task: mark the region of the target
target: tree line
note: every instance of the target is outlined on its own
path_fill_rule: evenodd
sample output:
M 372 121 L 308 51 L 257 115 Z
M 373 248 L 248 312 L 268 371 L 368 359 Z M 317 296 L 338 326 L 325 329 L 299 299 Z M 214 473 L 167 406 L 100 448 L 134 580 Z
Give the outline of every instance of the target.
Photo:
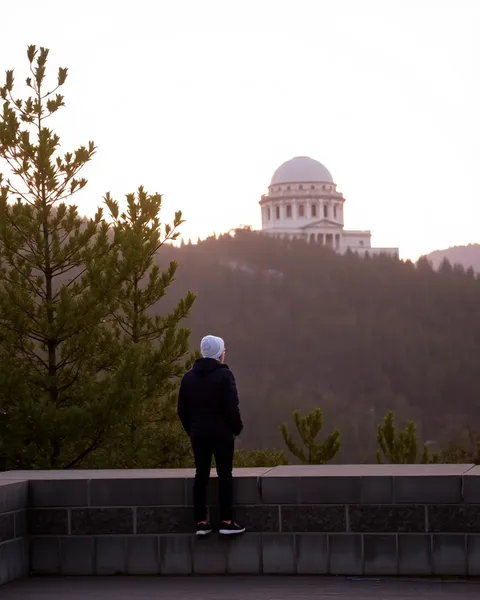
M 477 372 L 480 343 L 480 281 L 474 272 L 443 262 L 437 272 L 424 258 L 415 264 L 384 256 L 363 259 L 353 254 L 342 256 L 315 244 L 274 239 L 243 229 L 196 243 L 176 244 L 183 220 L 179 211 L 171 224 L 161 223 L 162 196 L 140 187 L 120 204 L 107 192 L 94 218 L 84 219 L 73 202 L 74 196 L 88 185 L 82 171 L 97 152 L 93 141 L 70 152 L 62 152 L 60 137 L 53 129 L 55 114 L 65 106 L 62 90 L 69 72 L 61 67 L 53 78 L 47 70 L 48 50 L 29 46 L 25 98 L 17 95 L 13 71 L 7 71 L 5 83 L 0 89 L 4 112 L 0 114 L 0 157 L 5 165 L 0 178 L 0 459 L 4 468 L 182 467 L 192 465 L 189 443 L 176 418 L 176 394 L 180 377 L 193 362 L 200 337 L 211 332 L 225 337 L 240 392 L 245 427 L 235 459 L 237 466 L 267 466 L 289 462 L 371 462 L 380 459 L 388 462 L 473 460 L 478 452 L 477 436 L 480 383 Z M 324 419 L 338 428 L 320 444 L 318 439 Z M 399 421 L 415 423 L 397 431 L 392 420 L 394 413 Z M 296 433 L 284 424 L 293 416 Z
M 168 247 L 160 260 L 177 259 L 181 266 L 172 288 L 177 294 L 192 288 L 197 294 L 196 306 L 187 321 L 192 331 L 192 341 L 197 342 L 206 331 L 224 336 L 228 347 L 228 360 L 237 378 L 246 425 L 241 444 L 246 448 L 274 448 L 284 444 L 277 425 L 289 420 L 295 409 L 305 414 L 320 406 L 326 421 L 339 428 L 342 434 L 342 446 L 334 462 L 375 462 L 377 449 L 376 426 L 389 411 L 393 411 L 399 422 L 415 421 L 420 440 L 437 453 L 452 443 L 467 443 L 473 431 L 480 429 L 478 361 L 480 357 L 480 280 L 473 270 L 451 265 L 445 260 L 437 270 L 424 258 L 415 263 L 386 256 L 360 258 L 353 253 L 341 256 L 326 248 L 297 241 L 272 239 L 244 228 L 234 232 L 177 248 Z
M 421 443 L 418 436 L 416 424 L 409 419 L 402 428 L 396 425 L 394 411 L 389 411 L 377 426 L 376 437 L 377 444 L 376 463 L 399 464 L 460 463 L 471 463 L 480 464 L 480 434 L 470 429 L 467 443 L 452 442 L 443 449 L 437 452 L 431 450 L 426 443 Z M 280 428 L 284 442 L 291 454 L 304 464 L 325 464 L 333 460 L 341 448 L 341 437 L 340 432 L 337 428 L 322 441 L 319 437 L 323 427 L 323 415 L 321 409 L 317 408 L 303 418 L 298 410 L 294 411 L 293 415 L 298 441 L 295 441 L 286 423 L 282 424 Z M 280 464 L 287 464 L 287 459 L 283 453 L 276 455 L 266 453 L 265 462 Z

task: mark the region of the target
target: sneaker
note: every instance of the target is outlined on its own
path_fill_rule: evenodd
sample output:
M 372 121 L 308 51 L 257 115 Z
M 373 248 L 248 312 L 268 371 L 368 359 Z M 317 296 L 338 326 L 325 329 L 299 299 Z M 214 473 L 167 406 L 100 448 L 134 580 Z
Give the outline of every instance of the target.
M 197 524 L 196 535 L 199 536 L 206 536 L 212 533 L 212 526 L 208 522 L 206 523 L 199 523 Z
M 232 520 L 230 523 L 222 522 L 219 532 L 222 535 L 232 535 L 241 534 L 245 532 L 247 528 L 241 526 Z

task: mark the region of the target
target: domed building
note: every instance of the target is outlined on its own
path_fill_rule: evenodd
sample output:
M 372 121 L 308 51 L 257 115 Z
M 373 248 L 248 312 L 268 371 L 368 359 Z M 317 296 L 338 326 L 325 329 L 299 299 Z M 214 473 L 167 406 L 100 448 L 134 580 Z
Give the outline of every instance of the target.
M 260 203 L 262 214 L 262 231 L 267 234 L 281 237 L 298 238 L 330 247 L 342 254 L 349 250 L 364 254 L 382 254 L 398 255 L 398 248 L 371 248 L 371 231 L 348 231 L 344 229 L 344 207 L 345 199 L 342 193 L 338 192 L 331 174 L 323 164 L 311 158 L 302 156 L 286 161 L 274 172 L 267 193 L 261 197 Z

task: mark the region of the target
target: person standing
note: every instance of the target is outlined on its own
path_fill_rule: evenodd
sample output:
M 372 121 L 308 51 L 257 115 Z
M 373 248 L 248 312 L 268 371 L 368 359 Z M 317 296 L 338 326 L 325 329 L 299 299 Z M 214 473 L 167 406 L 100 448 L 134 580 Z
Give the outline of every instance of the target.
M 233 520 L 233 478 L 232 474 L 235 437 L 239 435 L 243 428 L 235 379 L 232 372 L 224 362 L 226 350 L 223 339 L 212 335 L 207 335 L 201 340 L 200 349 L 202 358 L 196 360 L 193 366 L 182 378 L 178 399 L 178 415 L 183 427 L 191 441 L 196 470 L 194 484 L 194 514 L 197 536 L 209 535 L 213 531 L 207 513 L 207 491 L 213 455 L 215 461 L 218 478 L 220 513 L 221 523 L 219 533 L 223 535 L 241 534 L 246 530 Z

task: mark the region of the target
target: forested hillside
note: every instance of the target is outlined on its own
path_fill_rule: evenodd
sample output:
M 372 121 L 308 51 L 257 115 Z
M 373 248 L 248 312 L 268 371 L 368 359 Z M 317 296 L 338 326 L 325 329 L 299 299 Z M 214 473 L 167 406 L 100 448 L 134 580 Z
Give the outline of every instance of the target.
M 375 425 L 388 410 L 393 409 L 400 420 L 410 418 L 417 421 L 421 438 L 442 444 L 462 434 L 465 426 L 479 424 L 480 379 L 478 375 L 480 352 L 480 282 L 473 273 L 444 264 L 438 273 L 424 259 L 415 264 L 386 257 L 361 259 L 354 255 L 341 256 L 315 245 L 271 239 L 244 229 L 236 233 L 177 248 L 164 248 L 160 254 L 162 264 L 174 257 L 180 264 L 177 280 L 166 304 L 189 288 L 199 294 L 189 322 L 192 329 L 192 341 L 197 343 L 204 333 L 214 333 L 225 337 L 228 351 L 227 360 L 237 376 L 246 426 L 241 443 L 247 447 L 282 447 L 278 426 L 290 417 L 295 407 L 305 411 L 317 406 L 324 409 L 326 431 L 340 426 L 343 445 L 339 461 L 373 460 L 375 445 Z M 166 311 L 161 301 L 154 310 Z

